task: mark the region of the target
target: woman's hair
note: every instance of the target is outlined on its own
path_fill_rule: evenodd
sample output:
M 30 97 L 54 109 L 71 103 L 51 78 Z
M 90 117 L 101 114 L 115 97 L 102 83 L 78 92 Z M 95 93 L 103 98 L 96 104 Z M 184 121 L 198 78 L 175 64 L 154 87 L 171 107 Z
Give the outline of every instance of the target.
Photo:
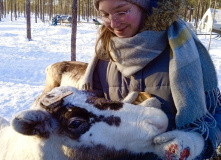
M 111 37 L 116 36 L 116 35 L 109 30 L 105 25 L 102 25 L 99 29 L 98 33 L 99 35 L 99 36 L 96 42 L 95 47 L 95 52 L 98 57 L 99 58 L 105 60 L 107 60 L 109 58 L 113 59 L 112 58 L 110 54 L 109 48 L 111 39 Z

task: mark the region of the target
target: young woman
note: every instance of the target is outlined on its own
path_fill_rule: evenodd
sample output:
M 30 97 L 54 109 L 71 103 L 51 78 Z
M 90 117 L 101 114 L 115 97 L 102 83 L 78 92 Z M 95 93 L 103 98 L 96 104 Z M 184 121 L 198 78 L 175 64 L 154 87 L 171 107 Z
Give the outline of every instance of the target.
M 158 2 L 153 0 L 94 0 L 94 6 L 99 11 L 103 24 L 100 28 L 100 34 L 95 47 L 96 53 L 89 64 L 86 72 L 84 81 L 82 85 L 82 89 L 92 89 L 105 98 L 116 101 L 122 101 L 129 93 L 134 91 L 141 92 L 146 92 L 155 96 L 162 102 L 162 108 L 169 118 L 169 124 L 167 132 L 156 137 L 153 140 L 154 147 L 159 148 L 159 153 L 156 155 L 148 153 L 135 158 L 140 159 L 184 159 L 191 157 L 197 159 L 205 159 L 211 157 L 220 141 L 221 135 L 220 129 L 221 125 L 221 98 L 217 83 L 216 73 L 211 59 L 206 49 L 192 32 L 188 28 L 182 20 L 177 16 L 180 12 L 181 8 L 181 0 L 159 0 Z M 187 144 L 188 140 L 192 140 L 195 145 Z M 128 159 L 133 159 L 132 156 Z

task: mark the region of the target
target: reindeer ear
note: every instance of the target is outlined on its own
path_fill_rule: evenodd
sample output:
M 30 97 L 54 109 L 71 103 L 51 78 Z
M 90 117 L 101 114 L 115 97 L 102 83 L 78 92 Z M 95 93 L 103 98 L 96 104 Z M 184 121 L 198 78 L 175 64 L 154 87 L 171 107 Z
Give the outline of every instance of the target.
M 56 92 L 50 92 L 42 96 L 41 100 L 40 101 L 42 105 L 42 107 L 49 111 L 49 112 L 53 112 L 54 110 L 59 108 L 61 103 L 62 103 L 63 98 L 64 98 L 74 93 L 70 91 L 68 91 L 64 93 Z

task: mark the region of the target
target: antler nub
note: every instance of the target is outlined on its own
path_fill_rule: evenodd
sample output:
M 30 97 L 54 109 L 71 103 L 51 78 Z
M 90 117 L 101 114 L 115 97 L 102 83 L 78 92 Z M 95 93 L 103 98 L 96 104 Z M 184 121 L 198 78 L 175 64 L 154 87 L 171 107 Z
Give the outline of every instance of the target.
M 57 93 L 56 92 L 50 93 L 50 92 L 44 95 L 43 96 L 40 101 L 44 108 L 46 108 L 48 110 L 54 109 L 55 108 L 61 104 L 63 99 L 64 98 L 74 93 L 70 91 L 68 91 L 64 93 L 59 93 L 61 92 Z

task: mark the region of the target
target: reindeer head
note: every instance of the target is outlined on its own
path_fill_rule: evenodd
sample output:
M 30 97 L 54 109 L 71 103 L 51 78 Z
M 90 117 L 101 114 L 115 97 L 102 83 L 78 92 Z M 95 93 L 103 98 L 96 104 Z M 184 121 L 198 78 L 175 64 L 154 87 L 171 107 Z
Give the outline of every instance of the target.
M 149 152 L 153 137 L 165 131 L 168 124 L 167 116 L 159 109 L 150 106 L 148 107 L 143 107 L 136 105 L 125 103 L 109 101 L 98 97 L 92 92 L 80 91 L 73 87 L 57 87 L 41 98 L 41 106 L 39 106 L 39 110 L 33 110 L 25 111 L 26 113 L 19 114 L 13 119 L 12 124 L 17 131 L 23 134 L 29 134 L 31 135 L 36 134 L 46 138 L 42 132 L 44 133 L 48 132 L 48 135 L 52 134 L 57 134 L 64 139 L 63 144 L 73 148 L 82 147 L 93 147 L 99 145 L 101 145 L 107 148 L 113 148 L 116 150 L 126 150 L 134 153 Z M 23 115 L 28 115 L 28 117 L 39 117 L 39 113 L 41 118 L 32 118 L 29 120 Z M 31 131 L 24 131 L 23 128 L 30 128 Z M 45 129 L 40 129 L 39 124 L 43 124 L 41 127 Z M 30 126 L 30 121 L 33 124 L 31 128 Z M 149 101 L 157 99 L 150 98 Z M 53 99 L 59 99 L 57 100 L 51 100 Z M 48 125 L 45 125 L 46 121 Z

